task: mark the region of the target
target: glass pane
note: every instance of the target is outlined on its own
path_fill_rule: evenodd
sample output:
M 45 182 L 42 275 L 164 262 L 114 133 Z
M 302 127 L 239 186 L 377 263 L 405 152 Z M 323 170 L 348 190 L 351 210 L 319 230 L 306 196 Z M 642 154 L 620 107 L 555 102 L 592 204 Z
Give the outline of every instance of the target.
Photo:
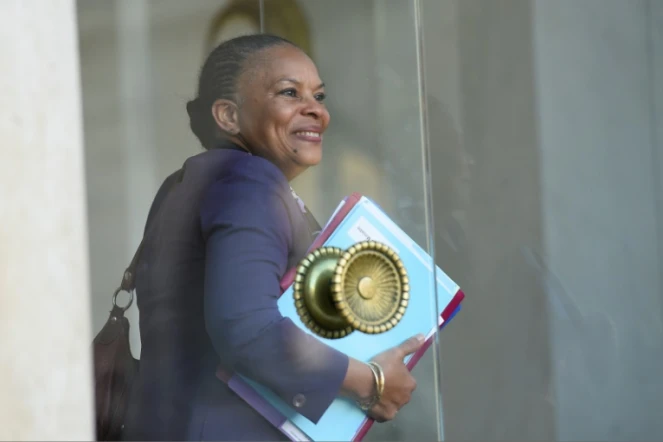
M 130 402 L 127 432 L 139 438 L 220 438 L 253 439 L 282 437 L 275 427 L 288 434 L 315 433 L 315 439 L 358 439 L 365 430 L 365 414 L 353 400 L 326 398 L 326 388 L 350 398 L 373 391 L 374 373 L 363 363 L 420 331 L 429 334 L 438 327 L 438 318 L 458 289 L 442 272 L 434 279 L 429 252 L 435 249 L 427 170 L 427 157 L 418 1 L 374 0 L 262 0 L 258 1 L 82 0 L 78 2 L 84 111 L 94 332 L 106 324 L 111 297 L 145 232 L 146 243 L 136 267 L 136 299 L 126 313 L 131 324 L 130 347 L 142 368 Z M 296 79 L 294 91 L 281 90 L 249 95 L 264 86 L 254 78 L 270 78 L 285 69 L 291 77 L 311 75 L 301 55 L 270 51 L 246 64 L 263 68 L 256 77 L 246 74 L 241 91 L 224 102 L 238 113 L 217 113 L 214 135 L 217 146 L 206 153 L 190 127 L 186 104 L 196 96 L 202 64 L 215 46 L 235 36 L 262 31 L 288 38 L 310 55 L 325 85 L 325 106 L 332 120 L 325 134 L 322 161 L 291 181 L 295 195 L 278 186 L 234 200 L 229 185 L 238 173 L 248 181 L 274 178 L 287 185 L 286 173 L 308 157 L 311 127 L 325 119 L 308 82 Z M 372 425 L 364 440 L 439 440 L 443 433 L 436 361 L 437 345 L 425 352 L 412 373 L 418 385 L 409 402 L 387 423 Z M 295 198 L 300 198 L 324 230 L 318 237 L 348 253 L 347 260 L 302 260 L 308 251 L 299 238 L 307 225 Z M 213 160 L 198 162 L 190 158 L 246 157 L 245 149 L 266 160 L 237 160 L 266 170 L 252 174 L 223 162 L 218 183 L 199 171 Z M 177 190 L 167 194 L 163 208 L 146 222 L 159 188 L 174 172 L 174 190 L 198 183 L 215 196 L 183 198 Z M 298 109 L 290 121 L 310 126 L 272 138 L 251 127 L 280 128 L 265 96 L 287 109 Z M 396 386 L 407 389 L 410 377 L 403 371 L 401 354 L 393 368 L 382 354 L 388 397 Z M 355 192 L 365 196 L 337 228 L 326 223 L 354 201 L 344 199 Z M 364 256 L 351 247 L 368 238 L 390 246 L 387 251 L 378 249 Z M 246 392 L 249 388 L 262 394 L 271 411 L 260 416 L 244 403 L 260 408 Z M 272 239 L 294 236 L 274 247 L 280 257 L 251 258 L 249 243 L 257 246 L 255 253 L 268 253 Z M 273 273 L 283 280 L 284 294 L 276 293 L 265 278 Z M 217 202 L 230 198 L 229 207 L 254 207 L 247 211 L 215 211 Z M 372 334 L 357 329 L 382 321 L 388 331 Z M 249 205 L 274 193 L 280 195 L 279 205 Z M 237 149 L 216 149 L 223 130 Z M 216 253 L 233 252 L 216 267 L 205 267 Z M 311 284 L 299 288 L 286 278 L 297 273 Z M 252 239 L 219 249 L 211 244 L 229 244 L 243 234 Z M 332 339 L 320 329 L 348 332 L 346 337 Z M 361 360 L 344 373 L 345 354 Z M 348 284 L 331 285 L 331 268 Z M 293 72 L 274 62 L 297 60 Z M 176 227 L 187 222 L 196 234 L 182 233 Z M 210 296 L 218 283 L 227 287 L 219 297 Z M 312 365 L 316 349 L 329 358 Z M 409 298 L 404 314 L 399 309 L 409 286 Z M 250 96 L 263 104 L 255 108 L 244 100 Z M 241 138 L 229 131 L 238 120 Z M 274 321 L 275 309 L 290 319 Z M 404 279 L 398 264 L 403 263 L 410 283 Z M 118 303 L 127 303 L 127 293 L 120 293 Z M 282 231 L 281 219 L 289 219 L 288 229 Z M 212 100 L 203 110 L 212 117 Z M 258 269 L 248 278 L 240 279 L 251 268 Z M 263 151 L 253 136 L 265 141 Z M 231 267 L 235 272 L 217 281 Z M 307 301 L 295 304 L 301 294 Z
M 429 250 L 431 240 L 427 226 L 427 196 L 424 169 L 425 147 L 418 51 L 418 22 L 416 1 L 357 0 L 312 0 L 302 1 L 264 0 L 265 31 L 289 38 L 306 48 L 320 70 L 328 90 L 327 106 L 332 116 L 330 127 L 326 133 L 324 161 L 293 183 L 293 187 L 310 205 L 313 212 L 325 219 L 334 211 L 340 198 L 353 192 L 359 192 L 371 198 L 424 250 Z M 409 405 L 401 410 L 393 421 L 372 427 L 365 440 L 402 440 L 407 439 L 438 440 L 442 431 L 434 352 L 429 350 L 413 371 L 419 385 Z M 301 23 L 287 27 L 292 16 L 300 17 Z M 438 307 L 434 306 L 435 294 L 431 289 L 431 316 Z
M 441 334 L 445 436 L 452 440 L 659 440 L 663 431 L 660 411 L 663 407 L 663 287 L 661 281 L 663 243 L 661 117 L 663 10 L 661 2 L 523 0 L 507 2 L 452 0 L 424 0 L 426 64 L 436 230 L 436 248 L 438 264 L 454 275 L 473 301 L 456 324 Z

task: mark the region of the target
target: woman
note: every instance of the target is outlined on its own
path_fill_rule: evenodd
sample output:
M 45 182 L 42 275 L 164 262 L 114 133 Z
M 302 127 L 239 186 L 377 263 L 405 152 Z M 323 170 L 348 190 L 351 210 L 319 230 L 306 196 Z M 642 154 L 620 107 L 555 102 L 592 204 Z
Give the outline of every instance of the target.
M 187 105 L 191 127 L 206 151 L 187 160 L 182 169 L 170 176 L 159 191 L 149 215 L 136 280 L 142 344 L 140 378 L 132 398 L 124 439 L 139 440 L 281 440 L 285 437 L 214 376 L 218 363 L 268 386 L 307 419 L 316 422 L 335 398 L 342 395 L 365 405 L 368 413 L 378 421 L 390 420 L 409 400 L 416 383 L 403 363 L 403 358 L 420 347 L 423 337 L 415 337 L 374 358 L 386 381 L 383 394 L 378 398 L 372 368 L 333 349 L 303 331 L 281 315 L 277 307 L 280 277 L 303 258 L 314 236 L 310 215 L 292 192 L 288 182 L 322 159 L 322 135 L 331 119 L 324 105 L 324 86 L 311 59 L 291 43 L 275 36 L 251 35 L 224 42 L 210 54 L 201 71 L 197 98 Z

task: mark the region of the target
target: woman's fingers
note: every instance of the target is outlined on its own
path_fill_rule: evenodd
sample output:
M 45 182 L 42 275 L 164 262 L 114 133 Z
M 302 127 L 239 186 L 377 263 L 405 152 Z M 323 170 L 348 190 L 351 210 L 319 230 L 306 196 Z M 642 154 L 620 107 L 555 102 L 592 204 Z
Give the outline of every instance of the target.
M 422 346 L 425 341 L 424 335 L 420 334 L 409 338 L 400 344 L 396 347 L 402 359 L 411 354 L 415 352 Z

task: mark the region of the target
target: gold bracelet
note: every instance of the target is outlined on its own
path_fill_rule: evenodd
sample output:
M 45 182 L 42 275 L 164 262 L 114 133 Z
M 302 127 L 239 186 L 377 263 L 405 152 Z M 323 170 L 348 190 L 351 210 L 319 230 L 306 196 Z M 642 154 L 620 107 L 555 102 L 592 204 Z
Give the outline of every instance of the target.
M 378 400 L 377 393 L 379 386 L 378 387 L 379 381 L 379 375 L 374 368 L 369 362 L 368 366 L 371 370 L 374 380 L 374 387 L 375 393 L 368 400 L 364 401 L 358 401 L 357 403 L 362 410 L 366 411 L 372 408 L 376 404 Z
M 358 404 L 362 410 L 366 411 L 369 410 L 379 402 L 383 393 L 384 389 L 385 379 L 383 370 L 381 366 L 372 361 L 367 364 L 371 370 L 373 374 L 375 387 L 375 393 L 368 401 L 364 402 L 358 402 Z
M 370 361 L 369 364 L 374 370 L 374 372 L 377 376 L 376 383 L 377 387 L 377 391 L 376 395 L 379 401 L 384 391 L 385 385 L 385 377 L 384 372 L 381 366 L 377 363 L 373 361 Z

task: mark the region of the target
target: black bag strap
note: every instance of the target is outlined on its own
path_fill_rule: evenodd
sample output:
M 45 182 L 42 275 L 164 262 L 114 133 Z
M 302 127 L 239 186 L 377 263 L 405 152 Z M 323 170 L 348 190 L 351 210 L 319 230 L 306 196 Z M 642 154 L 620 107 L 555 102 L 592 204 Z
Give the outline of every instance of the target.
M 136 251 L 132 260 L 124 273 L 119 287 L 115 291 L 112 298 L 112 303 L 113 307 L 112 314 L 116 316 L 123 313 L 130 308 L 134 300 L 135 278 L 136 268 L 140 255 L 145 243 L 145 238 L 144 236 Z M 118 305 L 117 300 L 118 295 L 123 291 L 129 293 L 129 299 L 125 305 Z
M 113 310 L 119 310 L 123 313 L 132 305 L 134 298 L 136 271 L 140 256 L 145 244 L 146 238 L 152 223 L 153 218 L 159 213 L 163 202 L 174 186 L 181 181 L 184 171 L 184 167 L 172 174 L 166 179 L 156 195 L 148 216 L 143 238 L 138 246 L 130 263 L 124 272 L 120 285 L 114 293 L 112 298 Z M 128 293 L 130 297 L 128 302 L 123 306 L 118 306 L 117 301 L 118 294 L 123 291 Z
M 137 264 L 142 250 L 144 246 L 145 242 L 145 238 L 143 238 L 136 251 L 129 265 L 124 272 L 122 280 L 119 289 L 121 291 L 132 292 L 135 288 L 135 276 Z

